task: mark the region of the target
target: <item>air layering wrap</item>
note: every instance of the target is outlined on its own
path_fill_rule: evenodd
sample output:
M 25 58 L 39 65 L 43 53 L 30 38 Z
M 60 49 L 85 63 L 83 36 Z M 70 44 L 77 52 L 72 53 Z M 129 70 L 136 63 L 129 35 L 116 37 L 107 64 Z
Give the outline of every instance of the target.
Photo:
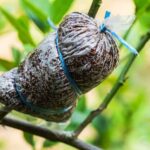
M 82 94 L 76 91 L 74 86 L 77 86 L 78 90 L 84 94 L 92 89 L 102 82 L 114 69 L 118 63 L 119 56 L 118 55 L 118 49 L 114 40 L 111 34 L 104 31 L 100 31 L 98 23 L 92 18 L 85 14 L 74 12 L 64 18 L 57 31 L 58 32 L 51 33 L 38 45 L 32 53 L 28 55 L 18 68 L 15 68 L 4 74 L 0 77 L 0 101 L 7 106 L 14 106 L 15 110 L 38 117 L 42 118 L 49 121 L 60 122 L 66 121 L 71 115 L 73 111 L 76 106 L 78 94 Z M 66 74 L 66 71 L 63 65 L 67 66 L 67 73 L 69 73 L 71 79 L 75 84 L 71 83 Z M 62 55 L 62 59 L 60 58 L 60 54 Z M 64 62 L 61 62 L 63 58 Z

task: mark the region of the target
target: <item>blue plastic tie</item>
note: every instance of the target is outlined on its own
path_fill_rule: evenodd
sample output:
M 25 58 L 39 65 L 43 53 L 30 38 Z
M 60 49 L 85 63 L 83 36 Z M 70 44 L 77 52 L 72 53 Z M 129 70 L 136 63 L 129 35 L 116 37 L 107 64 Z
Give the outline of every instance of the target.
M 60 61 L 61 61 L 61 65 L 64 71 L 65 75 L 70 83 L 75 92 L 76 92 L 77 96 L 79 96 L 83 93 L 82 92 L 76 82 L 73 78 L 69 70 L 67 65 L 66 64 L 60 49 L 59 46 L 58 29 L 57 28 L 51 20 L 49 17 L 48 19 L 47 19 L 49 24 L 52 29 L 56 31 L 56 37 L 55 41 L 56 47 L 59 57 Z
M 60 49 L 59 47 L 58 34 L 59 33 L 57 33 L 55 41 L 56 45 L 56 48 L 58 52 L 59 58 L 61 62 L 62 67 L 66 76 L 70 83 L 72 87 L 75 91 L 78 96 L 82 94 L 82 93 L 76 82 L 73 78 L 66 64 Z
M 72 106 L 66 107 L 68 108 L 62 108 L 52 109 L 48 108 L 50 109 L 40 107 L 34 104 L 29 100 L 27 98 L 21 91 L 21 87 L 16 84 L 16 81 L 14 81 L 14 85 L 15 89 L 16 92 L 19 97 L 19 99 L 23 105 L 27 106 L 29 108 L 34 112 L 35 112 L 39 114 L 48 115 L 52 114 L 51 115 L 64 113 L 68 111 L 72 108 Z
M 119 41 L 128 49 L 133 53 L 137 55 L 138 53 L 136 49 L 126 42 L 126 41 L 113 31 L 112 31 L 106 27 L 104 23 L 100 26 L 100 31 L 103 32 L 107 31 L 108 32 L 112 34 L 110 35 L 113 35 L 117 40 L 118 38 L 118 42 Z M 110 17 L 111 13 L 112 12 L 106 11 L 104 19 L 106 19 Z

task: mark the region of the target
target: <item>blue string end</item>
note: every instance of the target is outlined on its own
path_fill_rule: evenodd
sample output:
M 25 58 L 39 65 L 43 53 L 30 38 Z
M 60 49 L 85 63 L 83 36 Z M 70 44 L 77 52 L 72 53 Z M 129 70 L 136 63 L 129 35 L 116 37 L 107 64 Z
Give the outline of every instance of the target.
M 107 10 L 105 13 L 104 19 L 106 19 L 110 17 L 111 16 L 111 12 Z
M 117 41 L 119 41 L 128 49 L 133 53 L 136 55 L 138 55 L 138 53 L 136 49 L 125 41 L 125 40 L 118 35 L 114 32 L 108 29 L 105 30 L 109 32 L 117 39 L 119 40 Z
M 57 30 L 57 28 L 54 23 L 53 23 L 49 17 L 48 16 L 47 21 L 48 23 L 51 28 L 55 31 Z

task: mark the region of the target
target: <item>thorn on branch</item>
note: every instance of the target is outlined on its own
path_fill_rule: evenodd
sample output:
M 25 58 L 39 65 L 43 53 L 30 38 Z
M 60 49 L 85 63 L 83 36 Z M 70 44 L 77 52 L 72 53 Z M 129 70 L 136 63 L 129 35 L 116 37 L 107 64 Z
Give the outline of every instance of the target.
M 123 79 L 121 79 L 120 78 L 119 83 L 122 87 L 126 81 L 129 77 L 123 77 Z

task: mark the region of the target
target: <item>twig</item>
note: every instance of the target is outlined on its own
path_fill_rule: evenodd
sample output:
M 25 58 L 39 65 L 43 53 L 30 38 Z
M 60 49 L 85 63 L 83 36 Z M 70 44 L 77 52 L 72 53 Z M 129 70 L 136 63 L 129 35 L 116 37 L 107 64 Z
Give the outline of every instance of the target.
M 136 57 L 136 55 L 132 54 L 131 53 L 129 60 L 125 65 L 123 69 L 120 74 L 120 75 L 117 80 L 113 87 L 110 91 L 106 96 L 103 101 L 98 108 L 90 113 L 87 117 L 74 132 L 74 134 L 73 132 L 74 137 L 78 137 L 79 135 L 89 123 L 91 123 L 95 118 L 96 117 L 103 112 L 103 111 L 108 105 L 111 101 L 114 96 L 118 91 L 122 85 L 123 85 L 127 78 L 126 79 L 126 75 L 134 61 Z M 139 53 L 150 38 L 150 32 L 149 32 L 144 36 L 143 37 L 137 48 L 137 50 Z
M 93 0 L 92 4 L 88 13 L 88 15 L 94 18 L 95 17 L 102 2 L 102 0 Z
M 39 126 L 32 125 L 26 122 L 16 120 L 8 118 L 9 117 L 5 117 L 1 122 L 1 124 L 21 130 L 35 135 L 45 138 L 52 141 L 59 141 L 67 144 L 77 148 L 81 150 L 103 150 L 99 148 L 90 144 L 84 142 L 78 139 L 74 139 L 71 135 L 70 133 L 66 132 L 50 130 L 45 128 L 43 128 Z

